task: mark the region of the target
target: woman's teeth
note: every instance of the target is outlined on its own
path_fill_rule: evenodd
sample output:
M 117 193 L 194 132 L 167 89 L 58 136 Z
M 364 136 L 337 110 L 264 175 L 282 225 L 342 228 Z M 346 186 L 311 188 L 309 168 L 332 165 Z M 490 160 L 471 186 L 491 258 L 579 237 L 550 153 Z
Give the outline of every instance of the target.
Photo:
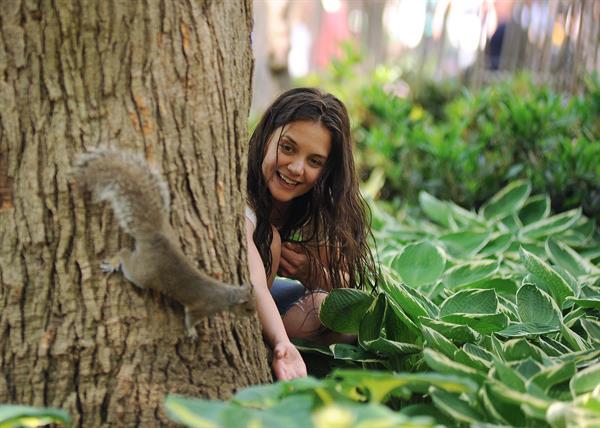
M 298 184 L 298 182 L 290 179 L 286 177 L 285 176 L 278 172 L 278 176 L 287 184 L 290 185 L 294 185 Z

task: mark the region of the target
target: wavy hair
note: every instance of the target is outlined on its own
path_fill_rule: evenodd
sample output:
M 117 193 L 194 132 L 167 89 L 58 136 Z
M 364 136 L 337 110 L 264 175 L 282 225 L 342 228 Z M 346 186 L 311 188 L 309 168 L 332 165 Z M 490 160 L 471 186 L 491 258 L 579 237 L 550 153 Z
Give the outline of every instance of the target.
M 272 263 L 270 246 L 273 236 L 269 217 L 273 207 L 273 201 L 262 171 L 262 165 L 271 137 L 277 129 L 282 128 L 276 141 L 278 145 L 285 125 L 298 121 L 310 121 L 320 123 L 331 133 L 331 150 L 323 170 L 313 188 L 305 194 L 292 200 L 285 222 L 278 226 L 282 241 L 293 241 L 305 244 L 311 269 L 311 278 L 315 278 L 318 271 L 324 269 L 327 274 L 329 288 L 353 287 L 360 288 L 374 287 L 377 277 L 376 263 L 368 245 L 371 236 L 370 223 L 370 211 L 360 192 L 353 158 L 348 113 L 343 103 L 333 95 L 311 88 L 294 88 L 280 95 L 265 112 L 250 138 L 247 181 L 248 191 L 248 202 L 256 214 L 257 222 L 253 238 L 269 276 Z M 312 284 L 303 284 L 310 289 Z

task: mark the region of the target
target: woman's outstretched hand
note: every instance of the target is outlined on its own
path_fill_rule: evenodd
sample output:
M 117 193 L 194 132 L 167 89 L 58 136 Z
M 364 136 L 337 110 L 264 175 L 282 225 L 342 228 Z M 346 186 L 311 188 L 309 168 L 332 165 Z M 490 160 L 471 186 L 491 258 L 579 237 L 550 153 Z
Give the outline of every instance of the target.
M 276 376 L 278 380 L 289 380 L 300 377 L 305 377 L 307 374 L 306 366 L 299 352 L 291 342 L 288 341 L 284 342 L 279 342 L 274 348 L 274 357 L 272 365 Z
M 308 283 L 310 272 L 309 261 L 304 246 L 300 244 L 291 242 L 283 242 L 281 248 L 281 257 L 278 272 L 279 275 L 287 278 L 295 279 L 304 284 Z

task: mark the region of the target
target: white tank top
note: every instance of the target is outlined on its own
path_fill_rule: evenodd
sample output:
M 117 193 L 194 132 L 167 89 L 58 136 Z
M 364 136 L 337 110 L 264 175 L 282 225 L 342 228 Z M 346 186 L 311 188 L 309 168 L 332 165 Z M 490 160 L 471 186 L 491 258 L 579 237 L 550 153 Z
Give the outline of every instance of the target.
M 254 226 L 255 227 L 256 227 L 257 221 L 256 215 L 255 213 L 250 206 L 246 205 L 245 210 L 245 214 L 246 218 L 248 218 Z

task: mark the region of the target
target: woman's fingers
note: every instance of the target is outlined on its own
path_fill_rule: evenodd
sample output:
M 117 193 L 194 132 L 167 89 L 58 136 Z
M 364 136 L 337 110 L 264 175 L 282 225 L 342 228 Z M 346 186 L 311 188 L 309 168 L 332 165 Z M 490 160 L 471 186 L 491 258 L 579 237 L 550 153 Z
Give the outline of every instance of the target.
M 298 253 L 302 253 L 303 251 L 303 245 L 293 242 L 283 242 L 282 245 L 282 247 L 295 252 Z
M 306 261 L 306 256 L 302 253 L 293 248 L 288 248 L 287 246 L 283 246 L 281 253 L 281 257 L 286 259 L 289 263 L 295 266 L 299 266 Z
M 285 258 L 281 257 L 279 265 L 278 274 L 288 277 L 293 274 L 295 270 L 293 266 Z

